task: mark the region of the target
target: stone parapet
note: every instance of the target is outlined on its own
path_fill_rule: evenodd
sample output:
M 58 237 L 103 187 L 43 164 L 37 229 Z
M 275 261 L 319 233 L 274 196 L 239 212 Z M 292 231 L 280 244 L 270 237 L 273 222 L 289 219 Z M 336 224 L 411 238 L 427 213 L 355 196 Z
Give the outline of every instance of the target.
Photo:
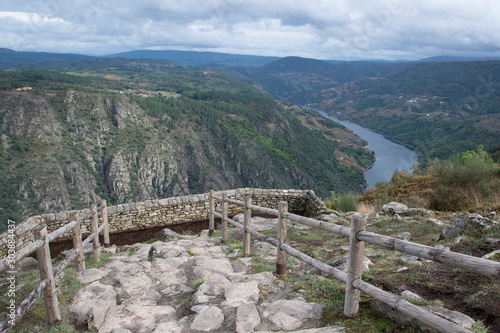
M 169 198 L 149 200 L 141 202 L 120 204 L 107 207 L 110 233 L 115 233 L 130 230 L 144 229 L 149 227 L 164 226 L 208 219 L 209 209 L 209 193 L 205 193 Z M 289 205 L 289 211 L 293 213 L 311 215 L 317 215 L 326 209 L 324 203 L 310 190 L 239 188 L 225 191 L 231 199 L 242 201 L 248 196 L 252 196 L 252 204 L 268 208 L 277 209 L 279 201 L 287 201 Z M 73 211 L 37 215 L 29 218 L 24 222 L 17 225 L 15 233 L 17 250 L 34 241 L 32 229 L 37 225 L 46 225 L 49 233 L 69 223 L 69 217 Z M 0 237 L 0 259 L 7 255 L 7 233 L 2 233 Z M 86 220 L 81 223 L 81 234 L 91 234 L 90 220 Z M 229 203 L 228 214 L 234 214 L 243 212 L 243 208 Z M 215 209 L 220 212 L 221 203 L 216 200 Z M 89 209 L 76 211 L 82 216 L 90 210 Z M 66 238 L 71 237 L 70 231 L 61 237 Z M 220 197 L 223 191 L 219 191 L 214 194 Z M 101 216 L 98 224 L 102 223 Z

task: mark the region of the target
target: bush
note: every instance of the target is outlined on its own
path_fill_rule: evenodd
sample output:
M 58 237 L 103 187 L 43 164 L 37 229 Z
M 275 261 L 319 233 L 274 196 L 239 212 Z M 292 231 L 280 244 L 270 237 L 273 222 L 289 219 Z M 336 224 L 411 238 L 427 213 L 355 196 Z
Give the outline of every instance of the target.
M 357 206 L 359 201 L 359 196 L 351 192 L 346 193 L 338 195 L 332 192 L 330 198 L 326 202 L 327 208 L 337 210 L 343 212 L 356 211 Z
M 500 168 L 481 147 L 476 151 L 468 151 L 456 156 L 445 162 L 436 161 L 431 164 L 431 172 L 435 175 L 434 192 L 430 198 L 430 207 L 435 210 L 450 211 L 461 211 L 475 208 L 479 206 L 486 206 L 493 203 L 497 198 L 500 183 L 497 174 Z

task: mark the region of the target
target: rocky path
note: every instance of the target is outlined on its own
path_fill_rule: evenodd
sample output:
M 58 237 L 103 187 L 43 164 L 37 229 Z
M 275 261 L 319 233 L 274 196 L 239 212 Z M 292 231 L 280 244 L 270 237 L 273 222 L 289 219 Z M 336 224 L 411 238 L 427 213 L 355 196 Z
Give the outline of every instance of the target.
M 89 269 L 78 277 L 86 285 L 78 293 L 70 306 L 70 311 L 80 327 L 96 329 L 100 332 L 124 333 L 129 332 L 183 333 L 188 332 L 292 332 L 314 333 L 325 332 L 345 332 L 342 327 L 321 327 L 322 305 L 306 302 L 302 293 L 291 290 L 281 279 L 275 277 L 271 272 L 251 274 L 251 258 L 240 258 L 233 261 L 227 254 L 227 247 L 217 245 L 218 238 L 208 238 L 208 231 L 203 231 L 200 236 L 184 236 L 168 233 L 170 240 L 156 242 L 152 244 L 137 244 L 120 248 L 120 252 L 111 255 L 111 261 L 99 269 Z

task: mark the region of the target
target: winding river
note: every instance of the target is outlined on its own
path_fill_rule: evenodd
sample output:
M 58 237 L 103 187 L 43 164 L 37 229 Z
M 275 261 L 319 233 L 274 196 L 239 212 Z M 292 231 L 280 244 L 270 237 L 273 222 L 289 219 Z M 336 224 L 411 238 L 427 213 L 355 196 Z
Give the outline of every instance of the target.
M 369 143 L 367 148 L 374 152 L 376 160 L 371 168 L 366 172 L 365 177 L 368 184 L 368 188 L 374 188 L 376 183 L 381 181 L 385 182 L 389 181 L 396 170 L 406 171 L 410 171 L 413 164 L 417 162 L 418 155 L 411 149 L 401 144 L 396 143 L 386 138 L 382 135 L 374 132 L 357 124 L 343 121 L 330 116 L 323 111 L 315 109 L 310 109 L 317 112 L 326 118 L 330 119 L 343 125 L 351 130 L 357 135 Z

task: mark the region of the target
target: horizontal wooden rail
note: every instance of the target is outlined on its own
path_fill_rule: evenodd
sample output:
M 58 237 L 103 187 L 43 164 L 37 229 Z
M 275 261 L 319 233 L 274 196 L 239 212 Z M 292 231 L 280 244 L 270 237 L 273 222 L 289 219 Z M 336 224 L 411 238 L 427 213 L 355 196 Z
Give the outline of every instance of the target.
M 363 242 L 374 244 L 379 246 L 439 262 L 489 276 L 498 278 L 500 274 L 500 263 L 495 262 L 450 251 L 441 250 L 427 246 L 365 231 L 364 228 L 366 216 L 360 214 L 353 216 L 350 227 L 342 226 L 305 217 L 290 213 L 281 208 L 281 214 L 278 210 L 252 205 L 250 198 L 245 199 L 245 203 L 227 198 L 227 193 L 223 192 L 221 197 L 214 196 L 211 190 L 211 200 L 216 199 L 222 201 L 222 214 L 216 213 L 211 202 L 210 217 L 222 218 L 223 224 L 223 236 L 227 229 L 227 222 L 241 229 L 246 233 L 276 246 L 277 250 L 277 268 L 280 261 L 281 250 L 324 272 L 345 283 L 349 283 L 350 288 L 346 288 L 346 302 L 344 312 L 356 316 L 359 310 L 359 299 L 355 295 L 362 291 L 383 303 L 419 321 L 425 325 L 442 332 L 470 332 L 470 331 L 443 318 L 382 290 L 361 280 L 361 259 L 364 249 Z M 226 202 L 244 207 L 247 215 L 247 208 L 250 212 L 259 212 L 275 216 L 302 224 L 345 236 L 350 238 L 350 252 L 356 252 L 355 257 L 350 253 L 348 273 L 343 272 L 305 254 L 286 244 L 286 236 L 280 241 L 266 236 L 227 217 L 227 209 Z M 286 264 L 281 253 L 282 274 L 286 274 Z M 286 221 L 281 228 L 286 230 Z M 350 307 L 347 301 L 348 295 L 350 299 Z
M 99 233 L 104 230 L 105 246 L 109 246 L 109 225 L 107 217 L 107 212 L 106 201 L 102 199 L 102 205 L 99 207 L 92 205 L 91 210 L 79 217 L 77 213 L 71 214 L 73 221 L 58 229 L 49 234 L 46 233 L 46 226 L 42 225 L 34 229 L 35 237 L 36 240 L 21 249 L 16 251 L 14 255 L 8 256 L 0 261 L 0 271 L 2 271 L 14 262 L 15 263 L 37 251 L 38 263 L 42 280 L 38 286 L 29 294 L 13 312 L 11 318 L 11 312 L 0 324 L 0 333 L 9 331 L 23 316 L 40 296 L 45 290 L 45 302 L 49 323 L 51 324 L 60 320 L 58 305 L 55 293 L 51 293 L 50 290 L 55 290 L 55 277 L 60 274 L 75 257 L 83 257 L 83 247 L 99 237 Z M 75 230 L 80 228 L 80 223 L 92 217 L 92 232 L 82 243 L 80 236 L 80 244 L 83 246 L 78 246 L 69 252 L 64 260 L 53 270 L 50 256 L 49 243 L 70 231 L 75 235 Z M 96 258 L 96 262 L 99 261 L 99 245 L 98 241 L 94 241 L 94 255 Z M 97 228 L 98 221 L 97 214 L 101 213 L 103 223 Z
M 30 255 L 40 248 L 45 244 L 42 240 L 37 240 L 27 245 L 18 251 L 17 250 L 13 258 L 9 258 L 8 256 L 4 258 L 0 261 L 0 272 L 4 271 L 4 270 L 10 266 L 9 262 L 12 261 L 16 263 L 20 261 L 22 259 Z
M 14 312 L 14 320 L 9 316 L 0 323 L 0 332 L 6 332 L 14 327 L 14 326 L 29 309 L 36 301 L 41 295 L 47 286 L 51 282 L 47 279 L 43 279 L 38 285 L 21 303 L 19 306 L 17 306 Z
M 382 235 L 365 231 L 357 232 L 357 238 L 362 241 L 390 249 L 417 256 L 421 258 L 428 259 L 455 267 L 457 267 L 487 276 L 500 279 L 500 263 L 486 259 L 463 254 L 447 250 L 439 249 Z
M 232 199 L 227 198 L 225 201 L 231 204 L 233 204 L 239 206 L 244 207 L 244 202 Z
M 388 305 L 392 308 L 405 314 L 440 332 L 472 333 L 472 332 L 456 324 L 441 317 L 412 304 L 401 298 L 384 291 L 368 283 L 359 279 L 354 281 L 353 282 L 353 286 L 380 301 Z
M 323 230 L 350 237 L 350 227 L 343 226 L 327 222 L 320 221 L 310 218 L 305 217 L 298 215 L 286 212 L 285 211 L 282 215 L 292 221 L 296 222 Z
M 258 206 L 252 205 L 251 204 L 249 208 L 253 211 L 251 212 L 257 212 L 270 215 L 277 216 L 278 216 L 278 210 L 276 209 L 272 209 Z

